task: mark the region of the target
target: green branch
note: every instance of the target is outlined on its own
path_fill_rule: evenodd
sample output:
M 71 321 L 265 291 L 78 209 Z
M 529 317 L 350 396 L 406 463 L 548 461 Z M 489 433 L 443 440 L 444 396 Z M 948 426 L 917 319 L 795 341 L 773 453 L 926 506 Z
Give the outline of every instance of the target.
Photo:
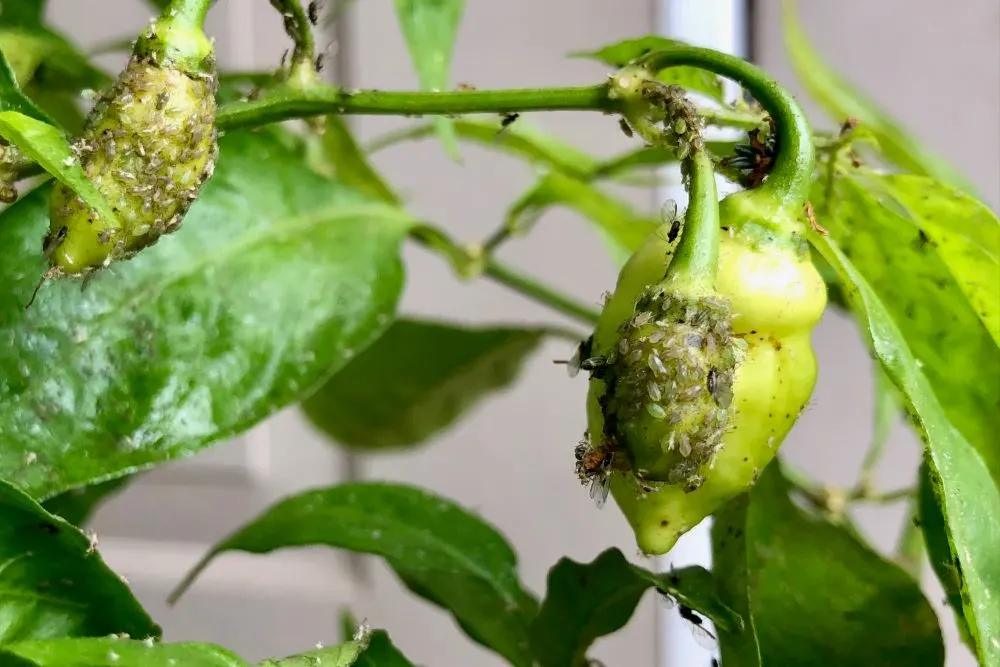
M 284 30 L 293 41 L 294 45 L 291 61 L 290 78 L 294 79 L 304 74 L 304 81 L 310 82 L 315 75 L 314 61 L 315 57 L 315 47 L 311 24 L 303 7 L 301 0 L 270 0 L 272 6 L 281 13 L 284 19 Z
M 411 239 L 424 247 L 437 253 L 447 259 L 457 274 L 466 279 L 481 275 L 509 288 L 525 297 L 590 326 L 596 324 L 599 314 L 596 310 L 510 267 L 482 253 L 481 247 L 464 248 L 455 243 L 440 229 L 427 225 L 417 225 L 410 233 Z
M 528 298 L 588 325 L 595 325 L 599 317 L 599 311 L 580 303 L 576 300 L 545 285 L 534 278 L 526 275 L 489 257 L 486 261 L 483 271 L 483 275 L 498 283 L 515 291 Z
M 607 85 L 583 87 L 531 89 L 510 89 L 438 92 L 405 91 L 349 90 L 327 84 L 318 84 L 308 88 L 276 87 L 255 100 L 228 103 L 220 106 L 216 119 L 220 130 L 247 128 L 298 118 L 329 114 L 396 115 L 410 116 L 566 110 L 591 110 L 614 111 L 617 105 L 607 97 Z
M 178 27 L 190 28 L 199 30 L 203 28 L 207 14 L 214 0 L 172 0 L 165 11 L 163 16 L 169 16 L 173 24 Z

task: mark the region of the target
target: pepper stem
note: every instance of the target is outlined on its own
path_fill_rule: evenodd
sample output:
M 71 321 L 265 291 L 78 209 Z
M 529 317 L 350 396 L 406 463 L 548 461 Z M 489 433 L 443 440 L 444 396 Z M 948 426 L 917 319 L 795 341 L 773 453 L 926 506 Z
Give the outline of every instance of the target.
M 162 15 L 140 34 L 133 49 L 133 55 L 142 60 L 149 60 L 162 67 L 175 68 L 191 76 L 214 76 L 214 48 L 212 42 L 204 33 L 203 24 L 213 0 L 172 0 Z
M 654 72 L 673 66 L 687 65 L 707 70 L 735 81 L 749 91 L 761 104 L 774 120 L 777 128 L 778 152 L 772 169 L 766 181 L 756 189 L 760 196 L 778 202 L 785 210 L 800 209 L 808 198 L 815 162 L 815 153 L 810 126 L 803 110 L 790 93 L 759 68 L 740 58 L 710 49 L 681 45 L 648 54 L 633 63 Z
M 720 217 L 714 167 L 710 154 L 702 146 L 684 161 L 684 167 L 688 180 L 689 202 L 684 218 L 683 230 L 666 273 L 664 282 L 675 288 L 684 286 L 688 291 L 714 291 L 718 265 L 720 230 Z
M 176 27 L 182 27 L 202 29 L 209 10 L 215 0 L 172 0 L 165 11 L 163 16 L 170 19 Z

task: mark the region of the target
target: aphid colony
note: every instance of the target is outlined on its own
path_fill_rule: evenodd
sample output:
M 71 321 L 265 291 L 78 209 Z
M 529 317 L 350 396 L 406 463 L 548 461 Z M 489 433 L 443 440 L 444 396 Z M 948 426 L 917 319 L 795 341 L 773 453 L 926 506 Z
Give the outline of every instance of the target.
M 62 183 L 55 184 L 50 202 L 50 230 L 44 241 L 44 251 L 51 265 L 48 275 L 87 274 L 154 244 L 164 234 L 175 232 L 205 181 L 211 177 L 217 155 L 215 120 L 217 78 L 210 63 L 204 72 L 192 72 L 159 63 L 155 58 L 133 56 L 113 86 L 100 97 L 89 117 L 83 136 L 73 146 L 84 173 L 102 194 L 118 219 L 107 220 Z
M 577 365 L 604 379 L 608 387 L 602 406 L 607 417 L 604 434 L 589 434 L 576 448 L 577 472 L 583 482 L 591 484 L 591 496 L 602 505 L 614 471 L 631 470 L 643 491 L 652 491 L 656 482 L 677 485 L 690 492 L 702 485 L 704 468 L 710 468 L 716 454 L 721 450 L 729 422 L 734 372 L 743 341 L 731 336 L 729 304 L 716 296 L 696 299 L 674 297 L 661 286 L 650 286 L 638 301 L 633 316 L 621 325 L 617 347 L 605 357 L 591 357 L 588 344 L 581 345 Z M 633 446 L 629 452 L 622 451 L 618 442 L 642 443 L 642 450 Z

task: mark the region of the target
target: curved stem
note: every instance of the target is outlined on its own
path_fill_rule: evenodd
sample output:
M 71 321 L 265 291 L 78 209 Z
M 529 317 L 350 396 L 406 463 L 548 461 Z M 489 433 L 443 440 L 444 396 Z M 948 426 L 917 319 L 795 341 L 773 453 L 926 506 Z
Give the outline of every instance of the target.
M 759 68 L 740 58 L 709 49 L 689 46 L 678 46 L 649 54 L 635 64 L 656 71 L 673 66 L 688 65 L 707 70 L 736 81 L 749 91 L 774 119 L 777 128 L 778 152 L 768 179 L 756 190 L 763 195 L 769 195 L 789 208 L 799 208 L 807 201 L 815 160 L 815 154 L 810 127 L 804 112 L 791 94 Z
M 689 288 L 713 289 L 718 265 L 720 226 L 718 195 L 713 162 L 710 153 L 703 147 L 696 150 L 686 161 L 689 178 L 689 204 L 684 217 L 684 226 L 665 278 L 675 286 L 682 284 Z
M 175 26 L 187 28 L 202 29 L 208 12 L 215 0 L 172 0 L 165 11 L 164 16 L 169 17 Z
M 484 90 L 439 92 L 405 91 L 349 90 L 325 84 L 305 88 L 277 87 L 256 100 L 223 104 L 217 112 L 217 125 L 223 130 L 252 127 L 292 119 L 333 113 L 372 115 L 452 115 L 478 113 L 499 113 L 550 110 L 614 110 L 618 104 L 607 97 L 607 85 L 565 88 Z
M 289 37 L 293 40 L 294 46 L 292 56 L 292 70 L 306 66 L 310 71 L 313 70 L 313 60 L 315 56 L 315 48 L 312 28 L 301 0 L 271 0 L 272 5 L 284 18 L 284 28 Z

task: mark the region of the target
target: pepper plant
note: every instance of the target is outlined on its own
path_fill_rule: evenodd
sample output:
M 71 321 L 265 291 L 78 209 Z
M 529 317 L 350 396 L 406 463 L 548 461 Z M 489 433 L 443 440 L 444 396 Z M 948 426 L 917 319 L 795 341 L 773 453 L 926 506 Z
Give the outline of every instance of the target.
M 45 22 L 43 0 L 0 2 L 0 195 L 9 204 L 0 214 L 0 324 L 6 346 L 0 360 L 0 659 L 15 667 L 179 665 L 233 667 L 250 664 L 221 646 L 169 642 L 81 529 L 96 506 L 146 469 L 200 452 L 295 404 L 332 442 L 364 452 L 429 441 L 476 403 L 510 384 L 542 337 L 561 337 L 575 351 L 569 372 L 590 382 L 580 441 L 563 443 L 566 471 L 583 482 L 580 502 L 613 500 L 645 555 L 665 554 L 685 532 L 712 515 L 713 568 L 687 567 L 660 574 L 610 548 L 584 564 L 565 558 L 552 566 L 545 591 L 529 591 L 520 581 L 514 549 L 486 518 L 421 488 L 379 481 L 352 482 L 288 497 L 220 541 L 177 588 L 175 600 L 220 553 L 323 545 L 381 556 L 413 593 L 452 613 L 458 629 L 517 667 L 581 667 L 594 641 L 623 627 L 645 593 L 666 596 L 695 627 L 711 620 L 724 667 L 807 665 L 943 665 L 942 623 L 954 623 L 982 665 L 1000 665 L 1000 381 L 1000 224 L 960 177 L 826 66 L 803 37 L 786 2 L 786 39 L 804 84 L 842 126 L 838 132 L 814 131 L 794 98 L 758 67 L 732 56 L 649 35 L 583 53 L 607 65 L 608 78 L 583 87 L 497 90 L 449 89 L 447 66 L 463 9 L 461 0 L 397 0 L 395 8 L 422 87 L 417 91 L 349 90 L 322 82 L 313 34 L 322 3 L 270 0 L 291 41 L 288 57 L 271 73 L 219 73 L 204 23 L 210 0 L 156 1 L 159 16 L 133 39 L 128 66 L 117 76 L 104 72 Z M 838 491 L 781 463 L 780 445 L 811 397 L 819 364 L 810 333 L 829 307 L 853 316 L 876 361 L 879 420 L 902 413 L 924 445 L 912 488 L 885 492 L 869 483 L 883 443 L 876 437 L 857 488 Z M 542 176 L 487 240 L 456 239 L 409 211 L 341 119 L 350 113 L 437 116 L 379 142 L 380 147 L 434 133 L 452 154 L 460 141 L 478 142 L 545 167 Z M 599 312 L 502 263 L 496 251 L 530 234 L 534 214 L 556 204 L 576 209 L 625 261 Z M 406 277 L 400 252 L 414 242 L 448 262 L 459 280 L 493 280 L 579 324 L 493 327 L 402 318 L 396 308 Z M 551 110 L 599 112 L 631 141 L 623 155 L 603 162 L 530 127 L 521 114 Z M 386 632 L 346 619 L 344 643 L 260 665 L 411 665 Z M 690 199 L 682 216 L 669 201 L 660 220 L 635 211 L 607 191 L 609 182 L 649 183 L 650 167 L 679 164 Z M 899 553 L 879 554 L 852 524 L 843 503 L 895 500 L 910 507 Z M 953 617 L 937 618 L 917 583 L 926 557 L 946 590 Z M 712 126 L 741 130 L 738 140 L 706 140 Z M 736 80 L 746 94 L 727 100 L 720 77 Z M 719 201 L 717 175 L 742 187 Z

